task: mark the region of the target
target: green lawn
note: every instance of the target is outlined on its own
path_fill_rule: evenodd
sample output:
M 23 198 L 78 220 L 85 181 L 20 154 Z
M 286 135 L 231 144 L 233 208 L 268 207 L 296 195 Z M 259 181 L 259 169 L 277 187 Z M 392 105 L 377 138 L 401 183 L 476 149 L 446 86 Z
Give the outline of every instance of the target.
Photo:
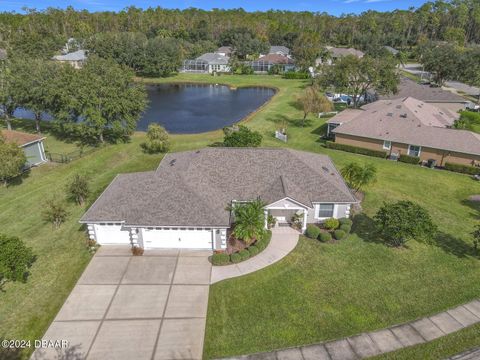
M 205 345 L 205 357 L 209 358 L 267 350 L 325 340 L 379 328 L 434 313 L 480 296 L 480 262 L 471 256 L 471 242 L 469 234 L 477 221 L 480 208 L 465 201 L 470 194 L 480 194 L 480 184 L 462 175 L 324 149 L 318 137 L 324 130 L 324 120 L 309 115 L 305 127 L 301 126 L 302 112 L 295 107 L 295 99 L 308 81 L 290 80 L 266 76 L 237 76 L 179 75 L 174 78 L 154 80 L 149 82 L 188 81 L 230 84 L 234 86 L 267 85 L 280 89 L 268 105 L 249 119 L 247 125 L 262 132 L 265 146 L 286 146 L 273 137 L 276 128 L 287 127 L 290 147 L 329 154 L 339 167 L 350 161 L 373 162 L 378 168 L 378 182 L 366 191 L 366 198 L 363 204 L 366 216 L 350 238 L 337 244 L 323 244 L 303 238 L 294 252 L 281 262 L 254 274 L 211 286 Z M 55 166 L 48 164 L 35 169 L 22 183 L 0 190 L 0 222 L 4 233 L 19 236 L 31 246 L 38 257 L 27 284 L 9 284 L 0 296 L 0 335 L 8 338 L 29 339 L 40 338 L 60 307 L 90 258 L 84 247 L 85 235 L 77 221 L 85 209 L 69 204 L 70 218 L 57 232 L 41 220 L 41 212 L 46 196 L 62 196 L 66 180 L 77 172 L 88 172 L 94 194 L 88 199 L 92 202 L 117 173 L 155 169 L 161 157 L 142 154 L 139 147 L 144 135 L 139 133 L 127 144 L 110 145 L 69 164 Z M 442 233 L 436 244 L 425 245 L 412 242 L 406 250 L 388 249 L 369 233 L 371 217 L 384 200 L 410 199 L 427 207 Z M 173 151 L 200 148 L 222 139 L 222 131 L 203 134 L 172 136 Z

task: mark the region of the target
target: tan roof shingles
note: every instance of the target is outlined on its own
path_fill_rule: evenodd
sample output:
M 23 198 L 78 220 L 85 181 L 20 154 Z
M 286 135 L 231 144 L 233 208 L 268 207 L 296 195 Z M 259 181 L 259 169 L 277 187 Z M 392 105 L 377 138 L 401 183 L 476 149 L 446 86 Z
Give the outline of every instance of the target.
M 14 130 L 1 130 L 0 132 L 3 137 L 7 143 L 14 143 L 18 145 L 19 146 L 23 146 L 27 144 L 45 139 L 45 137 L 40 135 L 27 133 Z
M 411 98 L 404 99 L 379 101 L 363 107 L 364 111 L 352 120 L 339 126 L 331 131 L 337 134 L 343 134 L 367 138 L 392 141 L 405 144 L 415 145 L 462 153 L 480 155 L 480 139 L 478 135 L 470 131 L 446 128 L 445 125 L 453 123 L 452 113 L 447 113 L 431 105 Z
M 286 197 L 290 197 L 311 207 L 313 202 L 339 202 L 352 203 L 356 201 L 338 173 L 330 159 L 326 155 L 310 154 L 287 149 L 217 148 L 207 148 L 201 150 L 167 154 L 155 172 L 127 174 L 119 175 L 81 219 L 82 222 L 95 221 L 125 221 L 128 225 L 147 226 L 230 226 L 230 215 L 226 208 L 233 200 L 249 200 L 260 198 L 267 203 L 272 203 Z

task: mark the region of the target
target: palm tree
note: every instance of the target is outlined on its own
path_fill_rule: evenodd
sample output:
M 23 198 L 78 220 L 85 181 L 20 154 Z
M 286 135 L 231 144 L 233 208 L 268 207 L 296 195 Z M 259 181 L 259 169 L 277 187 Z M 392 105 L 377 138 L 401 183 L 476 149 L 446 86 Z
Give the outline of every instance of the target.
M 265 232 L 264 225 L 265 227 L 264 203 L 260 200 L 256 200 L 251 202 L 234 205 L 231 209 L 235 218 L 235 226 L 232 234 L 238 239 L 243 240 L 247 246 L 255 240 L 260 238 Z
M 375 182 L 376 180 L 376 175 L 377 171 L 375 166 L 372 164 L 368 164 L 363 167 L 356 163 L 352 162 L 344 166 L 341 170 L 341 175 L 352 189 L 357 193 L 359 190 L 365 186 Z

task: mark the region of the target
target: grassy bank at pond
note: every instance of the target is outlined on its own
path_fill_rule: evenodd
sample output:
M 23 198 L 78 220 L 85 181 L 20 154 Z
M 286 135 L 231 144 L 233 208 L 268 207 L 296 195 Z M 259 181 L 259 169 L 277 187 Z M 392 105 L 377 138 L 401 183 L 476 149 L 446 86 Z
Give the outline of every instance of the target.
M 270 86 L 280 89 L 267 105 L 249 119 L 247 125 L 264 135 L 264 146 L 286 146 L 330 155 L 339 168 L 350 161 L 374 163 L 378 169 L 378 182 L 368 189 L 363 205 L 366 215 L 351 237 L 337 244 L 323 244 L 303 238 L 292 254 L 282 261 L 257 273 L 211 286 L 204 357 L 211 358 L 267 350 L 325 340 L 383 327 L 441 311 L 451 306 L 466 302 L 480 295 L 480 261 L 471 256 L 470 232 L 479 219 L 480 206 L 466 201 L 469 195 L 480 194 L 480 184 L 462 175 L 324 149 L 318 138 L 325 128 L 324 120 L 311 115 L 301 127 L 302 111 L 295 106 L 295 99 L 309 81 L 289 80 L 267 76 L 219 76 L 182 74 L 175 77 L 163 79 L 149 79 L 148 83 L 180 81 L 191 82 L 225 83 L 235 86 Z M 0 220 L 2 233 L 19 236 L 31 246 L 38 258 L 32 269 L 32 275 L 26 284 L 9 284 L 0 296 L 0 335 L 8 338 L 27 339 L 40 338 L 59 309 L 91 257 L 84 247 L 85 235 L 77 221 L 86 209 L 69 204 L 70 215 L 67 222 L 56 232 L 41 220 L 41 213 L 46 197 L 59 193 L 62 197 L 65 184 L 76 172 L 85 172 L 90 176 L 93 193 L 89 200 L 93 201 L 117 173 L 155 169 L 162 155 L 143 155 L 139 145 L 145 133 L 137 133 L 129 144 L 110 145 L 71 163 L 60 165 L 47 164 L 33 170 L 23 183 L 0 189 Z M 410 199 L 427 208 L 442 232 L 435 244 L 410 243 L 408 248 L 400 250 L 386 247 L 372 235 L 370 219 L 384 200 Z M 223 138 L 222 130 L 209 133 L 171 136 L 173 151 L 201 148 Z M 285 144 L 274 138 L 275 128 L 287 127 L 289 142 Z

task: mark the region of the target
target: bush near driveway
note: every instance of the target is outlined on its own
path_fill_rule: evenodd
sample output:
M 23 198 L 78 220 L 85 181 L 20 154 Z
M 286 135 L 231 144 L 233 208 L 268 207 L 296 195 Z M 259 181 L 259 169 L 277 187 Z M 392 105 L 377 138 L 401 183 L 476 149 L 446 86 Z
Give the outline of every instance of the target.
M 312 239 L 317 239 L 320 233 L 320 229 L 316 225 L 312 224 L 308 224 L 310 225 L 307 225 L 306 234 L 306 236 Z
M 322 242 L 328 242 L 332 240 L 332 236 L 331 233 L 327 232 L 321 232 L 319 235 L 318 239 Z
M 227 265 L 230 261 L 230 257 L 228 254 L 224 253 L 216 253 L 212 255 L 212 264 L 217 266 L 220 265 Z
M 334 230 L 338 228 L 340 223 L 339 224 L 339 220 L 334 218 L 328 218 L 330 219 L 326 219 L 323 224 L 324 228 L 328 230 Z
M 234 253 L 230 255 L 230 261 L 235 264 L 241 262 L 242 260 L 242 256 L 237 252 L 238 253 Z
M 334 238 L 337 240 L 339 240 L 343 239 L 346 235 L 345 231 L 341 230 L 335 230 L 333 234 L 334 234 Z

